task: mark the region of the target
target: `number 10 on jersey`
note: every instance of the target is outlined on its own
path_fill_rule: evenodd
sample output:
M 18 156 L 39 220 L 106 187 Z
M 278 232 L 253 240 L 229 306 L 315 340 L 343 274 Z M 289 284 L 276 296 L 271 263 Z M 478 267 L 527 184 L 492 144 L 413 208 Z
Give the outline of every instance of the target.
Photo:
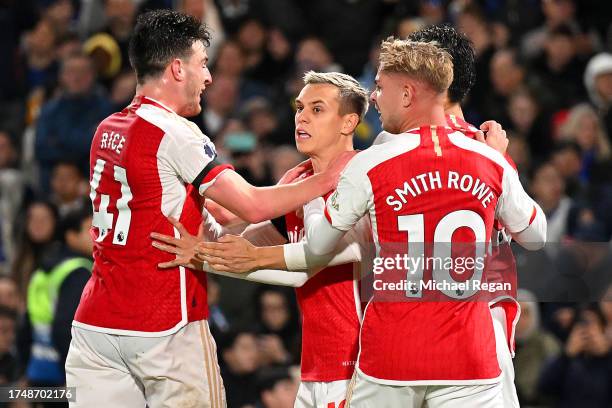
M 111 197 L 106 194 L 101 194 L 100 198 L 100 202 L 97 212 L 94 204 L 97 197 L 97 191 L 106 166 L 106 161 L 101 159 L 97 159 L 90 184 L 91 188 L 90 197 L 93 207 L 93 216 L 92 225 L 100 230 L 96 242 L 102 242 L 111 230 L 113 231 L 113 244 L 125 246 L 128 238 L 131 219 L 131 211 L 129 204 L 133 197 L 130 187 L 127 181 L 127 177 L 125 168 L 114 165 L 114 180 L 121 184 L 121 196 L 116 202 L 116 206 L 118 213 L 117 220 L 113 227 L 114 218 L 114 214 L 107 212 Z

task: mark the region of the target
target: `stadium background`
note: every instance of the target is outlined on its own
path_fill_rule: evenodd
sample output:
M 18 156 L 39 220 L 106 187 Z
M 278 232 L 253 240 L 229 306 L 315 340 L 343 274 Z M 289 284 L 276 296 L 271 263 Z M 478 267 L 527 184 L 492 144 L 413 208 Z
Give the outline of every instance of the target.
M 35 269 L 48 266 L 61 250 L 67 217 L 82 208 L 88 209 L 88 173 L 89 145 L 98 121 L 130 103 L 136 82 L 127 58 L 127 43 L 137 14 L 147 9 L 173 7 L 202 19 L 214 32 L 209 54 L 213 83 L 204 93 L 202 114 L 192 119 L 216 144 L 220 155 L 256 186 L 273 184 L 286 170 L 303 159 L 294 149 L 292 100 L 301 88 L 301 76 L 307 70 L 347 72 L 369 89 L 374 81 L 378 43 L 389 35 L 404 36 L 430 24 L 451 23 L 474 42 L 477 61 L 477 82 L 463 106 L 467 121 L 478 124 L 490 118 L 499 121 L 509 133 L 509 153 L 518 166 L 522 182 L 547 213 L 551 249 L 543 255 L 546 267 L 530 268 L 541 273 L 531 293 L 521 292 L 524 315 L 517 332 L 516 382 L 522 406 L 612 407 L 612 305 L 587 295 L 577 299 L 571 296 L 556 302 L 545 291 L 549 282 L 586 273 L 597 275 L 599 298 L 612 283 L 610 239 L 612 231 L 612 175 L 610 143 L 612 134 L 612 3 L 604 0 L 456 0 L 452 1 L 348 0 L 0 0 L 0 282 L 0 385 L 28 381 L 27 368 L 31 339 L 25 326 L 27 285 Z M 211 326 L 219 345 L 219 355 L 230 408 L 261 405 L 259 391 L 272 369 L 294 373 L 299 360 L 300 323 L 292 290 L 210 277 Z M 377 113 L 372 107 L 355 135 L 355 148 L 366 148 L 380 130 Z M 526 272 L 530 261 L 518 254 L 519 277 Z M 283 391 L 290 397 L 296 387 L 290 386 Z

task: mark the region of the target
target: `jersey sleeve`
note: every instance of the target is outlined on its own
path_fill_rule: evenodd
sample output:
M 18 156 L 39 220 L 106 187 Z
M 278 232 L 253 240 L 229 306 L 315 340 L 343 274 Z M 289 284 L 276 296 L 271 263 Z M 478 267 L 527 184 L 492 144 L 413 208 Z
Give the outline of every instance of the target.
M 500 220 L 505 227 L 512 233 L 520 232 L 527 228 L 533 220 L 536 214 L 537 205 L 529 195 L 524 190 L 515 171 L 512 170 L 508 167 L 504 172 L 502 184 L 502 193 L 498 201 L 496 212 L 496 218 Z
M 367 176 L 357 163 L 355 157 L 347 166 L 340 178 L 337 188 L 327 200 L 324 213 L 326 218 L 331 225 L 335 228 L 342 231 L 348 231 L 358 222 L 367 211 L 371 198 L 369 186 L 369 180 Z
M 185 183 L 189 183 L 198 188 L 200 195 L 204 194 L 205 191 L 223 171 L 234 168 L 230 165 L 222 163 L 218 160 L 214 143 L 198 129 L 196 125 L 186 120 L 184 122 L 179 121 L 167 130 L 157 156 L 168 163 Z

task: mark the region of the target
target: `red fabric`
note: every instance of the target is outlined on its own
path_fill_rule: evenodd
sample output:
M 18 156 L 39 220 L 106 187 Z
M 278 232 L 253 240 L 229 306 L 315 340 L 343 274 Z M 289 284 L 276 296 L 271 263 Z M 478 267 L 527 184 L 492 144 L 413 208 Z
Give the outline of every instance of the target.
M 157 156 L 159 146 L 166 133 L 135 114 L 136 110 L 144 103 L 159 105 L 144 98 L 136 98 L 130 107 L 105 119 L 99 126 L 93 139 L 90 157 L 91 179 L 98 158 L 105 161 L 94 203 L 94 211 L 100 211 L 102 196 L 109 198 L 107 211 L 112 218 L 112 228 L 105 238 L 98 240 L 102 233 L 100 228 L 92 227 L 91 233 L 94 240 L 94 265 L 91 278 L 86 285 L 75 317 L 75 321 L 102 328 L 126 330 L 140 332 L 161 332 L 175 327 L 182 320 L 181 301 L 181 282 L 179 268 L 161 270 L 157 267 L 158 263 L 174 259 L 174 255 L 159 251 L 151 245 L 150 233 L 154 231 L 173 236 L 173 228 L 162 212 L 163 185 L 160 179 Z M 185 285 L 186 321 L 204 320 L 208 314 L 205 273 L 185 268 Z M 125 246 L 113 243 L 119 211 L 116 204 L 122 195 L 122 184 L 113 177 L 114 166 L 124 168 L 132 197 L 127 204 L 132 213 L 128 229 L 125 233 Z M 187 185 L 177 203 L 182 207 L 180 221 L 190 233 L 195 235 L 202 220 L 200 195 L 193 186 Z M 110 132 L 118 133 L 126 139 L 119 154 L 111 149 L 101 147 L 101 136 Z
M 216 177 L 223 171 L 227 169 L 234 170 L 234 167 L 230 164 L 220 164 L 207 173 L 203 180 L 201 184 L 205 184 L 210 182 L 211 181 Z
M 351 379 L 357 357 L 360 322 L 356 304 L 360 304 L 356 294 L 353 276 L 353 263 L 326 268 L 310 279 L 302 287 L 296 288 L 296 295 L 302 318 L 301 381 L 326 382 Z M 291 242 L 297 242 L 302 239 L 304 232 L 303 219 L 291 212 L 285 216 L 288 235 Z M 328 199 L 329 193 L 323 198 Z
M 404 291 L 397 291 L 398 301 L 378 301 L 377 293 L 366 309 L 362 326 L 359 368 L 366 374 L 375 378 L 398 381 L 472 381 L 494 379 L 501 373 L 497 360 L 494 334 L 488 303 L 483 301 L 407 301 Z M 407 248 L 410 254 L 410 231 L 416 231 L 421 226 L 400 227 L 400 216 L 423 215 L 425 243 L 434 243 L 434 232 L 441 228 L 452 231 L 444 222 L 445 217 L 454 211 L 469 210 L 484 222 L 487 243 L 491 237 L 496 202 L 502 191 L 503 167 L 475 152 L 459 148 L 451 143 L 444 127 L 436 127 L 436 134 L 442 155 L 438 155 L 431 128 L 425 127 L 420 130 L 422 143 L 415 149 L 391 158 L 386 156 L 367 172 L 372 188 L 375 214 L 371 222 L 376 229 L 381 257 L 391 257 Z M 452 188 L 445 181 L 450 172 L 480 180 L 494 193 L 494 197 L 485 208 L 472 189 L 463 190 Z M 389 204 L 389 197 L 409 183 L 419 192 L 414 196 L 409 194 L 399 209 Z M 452 234 L 452 242 L 473 242 L 474 236 L 470 229 L 461 227 Z M 429 175 L 417 182 L 416 175 L 440 173 L 442 180 L 440 188 L 425 188 Z M 432 271 L 425 269 L 423 277 L 425 281 L 432 279 Z

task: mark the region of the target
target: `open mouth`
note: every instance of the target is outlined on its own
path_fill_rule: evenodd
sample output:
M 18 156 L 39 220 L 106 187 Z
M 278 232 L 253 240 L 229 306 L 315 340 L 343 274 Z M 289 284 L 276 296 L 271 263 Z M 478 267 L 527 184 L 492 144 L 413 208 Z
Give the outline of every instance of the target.
M 296 139 L 303 140 L 312 138 L 310 137 L 312 136 L 308 133 L 302 130 L 296 130 Z

